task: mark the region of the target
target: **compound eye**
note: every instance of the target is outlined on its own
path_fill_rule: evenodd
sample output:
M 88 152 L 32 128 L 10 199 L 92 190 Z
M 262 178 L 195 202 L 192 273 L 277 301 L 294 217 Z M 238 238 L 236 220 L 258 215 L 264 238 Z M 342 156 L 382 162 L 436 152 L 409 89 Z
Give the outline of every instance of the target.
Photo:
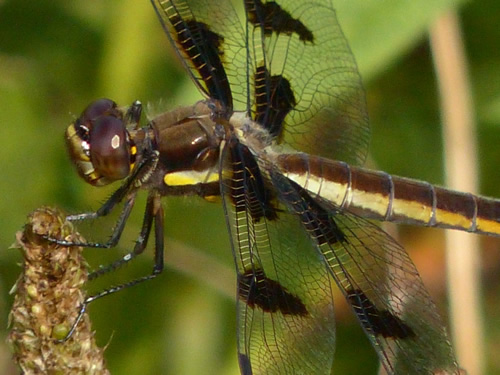
M 117 106 L 115 102 L 109 99 L 105 98 L 101 98 L 92 102 L 92 103 L 88 105 L 82 113 L 79 119 L 82 124 L 87 124 L 93 121 L 97 118 L 103 115 L 109 114 L 112 110 L 116 108 Z
M 115 102 L 109 99 L 103 98 L 94 101 L 87 106 L 75 123 L 75 130 L 82 140 L 88 141 L 89 134 L 89 129 L 91 129 L 93 125 L 93 121 L 99 117 L 104 115 L 108 115 L 112 114 L 117 106 Z
M 100 175 L 112 181 L 122 179 L 129 175 L 131 166 L 130 151 L 130 141 L 126 129 L 122 120 L 112 116 L 103 116 L 96 119 L 90 131 L 89 143 L 90 147 L 90 158 L 95 171 Z

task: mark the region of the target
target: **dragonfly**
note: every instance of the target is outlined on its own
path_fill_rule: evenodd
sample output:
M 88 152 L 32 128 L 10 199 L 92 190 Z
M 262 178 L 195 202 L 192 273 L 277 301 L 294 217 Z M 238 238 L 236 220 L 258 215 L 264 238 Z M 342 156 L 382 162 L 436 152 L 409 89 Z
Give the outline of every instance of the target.
M 164 112 L 141 125 L 142 104 L 138 101 L 125 108 L 108 99 L 94 100 L 66 130 L 68 153 L 82 179 L 96 187 L 122 180 L 121 185 L 98 210 L 67 216 L 71 221 L 90 220 L 105 216 L 122 203 L 121 211 L 109 240 L 105 243 L 57 241 L 63 245 L 109 248 L 117 245 L 140 190 L 148 192 L 142 228 L 133 249 L 127 255 L 89 275 L 90 279 L 114 270 L 143 253 L 154 228 L 154 264 L 152 273 L 87 298 L 81 310 L 96 299 L 156 277 L 164 268 L 164 214 L 161 199 L 168 195 L 195 196 L 222 203 L 237 276 L 237 350 L 241 374 L 331 374 L 335 345 L 334 288 L 338 288 L 349 304 L 388 374 L 461 374 L 443 322 L 411 259 L 403 248 L 375 222 L 382 221 L 454 229 L 490 235 L 500 235 L 500 202 L 494 199 L 457 192 L 423 182 L 363 168 L 369 144 L 369 124 L 363 87 L 353 54 L 337 20 L 333 4 L 328 0 L 243 0 L 233 4 L 232 0 L 152 0 L 152 5 L 175 52 L 204 98 L 195 104 Z

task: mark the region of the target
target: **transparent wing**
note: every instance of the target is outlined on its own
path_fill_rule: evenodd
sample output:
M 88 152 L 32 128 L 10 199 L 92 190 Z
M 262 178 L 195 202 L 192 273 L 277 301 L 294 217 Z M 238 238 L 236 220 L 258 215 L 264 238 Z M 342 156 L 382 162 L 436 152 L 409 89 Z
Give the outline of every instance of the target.
M 205 96 L 220 100 L 230 113 L 234 105 L 240 108 L 246 108 L 247 102 L 247 69 L 245 36 L 241 22 L 230 0 L 213 1 L 209 0 L 151 0 L 168 37 L 191 77 Z
M 273 201 L 271 193 L 264 188 L 263 181 L 254 159 L 238 141 L 233 139 L 225 150 L 225 167 L 221 175 L 223 199 L 238 277 L 238 351 L 242 374 L 330 374 L 335 346 L 334 316 L 331 278 L 324 263 L 312 245 L 298 218 L 286 212 L 285 207 Z
M 241 8 L 242 23 L 231 0 L 151 0 L 167 35 L 190 75 L 204 95 L 218 100 L 223 103 L 228 114 L 235 110 L 247 112 L 281 142 L 301 151 L 361 165 L 366 157 L 369 139 L 369 127 L 364 92 L 354 58 L 337 21 L 335 12 L 329 0 L 319 1 L 286 0 L 276 1 L 244 0 Z
M 317 155 L 362 165 L 366 156 L 370 135 L 365 96 L 354 57 L 343 34 L 330 1 L 282 0 L 278 1 L 244 0 L 247 24 L 249 61 L 252 65 L 251 96 L 251 110 L 255 119 L 295 149 Z
M 275 187 L 279 192 L 279 198 L 295 216 L 299 218 L 332 276 L 352 308 L 388 373 L 393 374 L 458 374 L 458 367 L 443 323 L 437 309 L 425 288 L 416 268 L 404 249 L 387 234 L 371 222 L 351 214 L 339 212 L 327 202 L 318 197 L 311 197 L 306 190 L 289 180 L 278 172 L 272 172 L 272 180 Z

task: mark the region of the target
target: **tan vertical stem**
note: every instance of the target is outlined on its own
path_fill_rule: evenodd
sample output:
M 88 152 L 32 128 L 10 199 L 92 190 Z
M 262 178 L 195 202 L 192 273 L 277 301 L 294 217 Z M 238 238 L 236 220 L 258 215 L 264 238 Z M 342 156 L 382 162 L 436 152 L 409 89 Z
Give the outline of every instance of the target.
M 430 39 L 439 86 L 443 126 L 445 154 L 446 185 L 454 189 L 476 193 L 477 189 L 478 174 L 477 169 L 475 124 L 471 100 L 466 61 L 458 18 L 455 12 L 451 11 L 439 18 L 430 30 Z M 451 308 L 451 323 L 456 351 L 460 365 L 472 375 L 479 375 L 483 373 L 483 337 L 480 289 L 480 268 L 479 237 L 462 232 L 446 231 L 447 272 L 449 296 Z

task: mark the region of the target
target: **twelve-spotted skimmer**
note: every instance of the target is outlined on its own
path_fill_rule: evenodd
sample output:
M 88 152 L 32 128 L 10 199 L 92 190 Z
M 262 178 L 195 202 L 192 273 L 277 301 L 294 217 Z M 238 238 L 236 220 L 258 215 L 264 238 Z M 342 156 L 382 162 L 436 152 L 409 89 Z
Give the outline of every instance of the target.
M 354 58 L 339 26 L 331 1 L 277 0 L 243 0 L 241 18 L 229 0 L 151 0 L 166 33 L 190 75 L 206 99 L 195 104 L 158 115 L 141 128 L 141 105 L 138 101 L 123 109 L 107 98 L 93 101 L 67 130 L 66 137 L 71 157 L 83 179 L 95 186 L 102 186 L 121 179 L 125 181 L 98 211 L 69 216 L 70 220 L 90 219 L 106 215 L 121 201 L 125 204 L 109 243 L 60 244 L 107 248 L 117 244 L 140 189 L 149 191 L 142 231 L 131 254 L 92 274 L 91 278 L 115 269 L 144 251 L 153 225 L 155 233 L 155 265 L 152 274 L 88 298 L 84 307 L 97 298 L 154 277 L 163 270 L 163 210 L 160 199 L 166 195 L 198 195 L 210 201 L 221 195 L 237 273 L 238 354 L 241 374 L 330 374 L 335 344 L 333 289 L 335 283 L 348 301 L 388 373 L 411 374 L 447 374 L 460 372 L 442 321 L 411 260 L 401 246 L 368 219 L 442 227 L 488 234 L 500 234 L 500 205 L 493 200 L 443 189 L 429 184 L 360 168 L 367 151 L 369 129 L 364 93 Z

